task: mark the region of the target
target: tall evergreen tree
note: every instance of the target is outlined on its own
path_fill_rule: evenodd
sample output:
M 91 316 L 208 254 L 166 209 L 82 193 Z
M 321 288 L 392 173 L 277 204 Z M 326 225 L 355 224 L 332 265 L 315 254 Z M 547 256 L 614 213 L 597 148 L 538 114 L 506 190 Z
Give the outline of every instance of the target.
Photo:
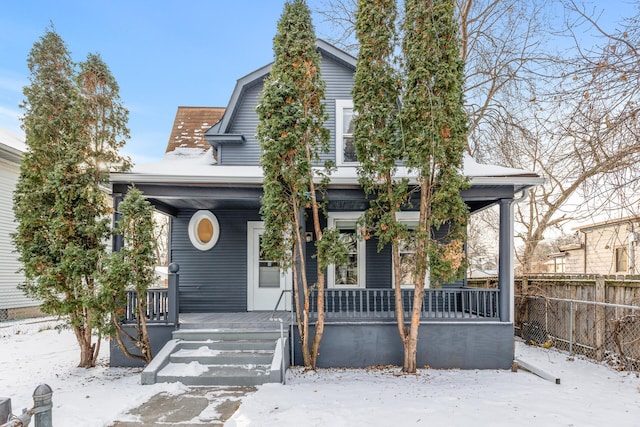
M 155 279 L 156 247 L 154 232 L 153 207 L 143 196 L 142 192 L 135 187 L 130 189 L 118 208 L 121 215 L 116 228 L 115 232 L 123 237 L 124 247 L 118 252 L 112 253 L 107 260 L 101 277 L 103 286 L 101 304 L 109 308 L 111 325 L 110 335 L 115 337 L 123 353 L 132 358 L 143 360 L 148 363 L 153 358 L 147 327 L 147 298 L 144 297 Z M 133 287 L 138 297 L 135 308 L 135 323 L 132 330 L 123 327 L 121 309 L 126 305 L 128 287 Z M 128 343 L 132 343 L 140 352 L 136 354 L 130 350 Z
M 83 72 L 79 81 L 75 66 L 63 41 L 53 29 L 49 29 L 32 48 L 28 60 L 28 66 L 31 73 L 30 84 L 23 89 L 25 94 L 23 125 L 28 149 L 23 158 L 19 179 L 14 196 L 14 213 L 19 224 L 13 238 L 23 266 L 26 280 L 22 287 L 26 294 L 41 300 L 43 312 L 61 316 L 66 316 L 80 346 L 80 367 L 94 367 L 100 348 L 100 336 L 104 320 L 104 313 L 97 301 L 98 290 L 97 273 L 105 251 L 105 242 L 109 235 L 107 199 L 99 184 L 106 181 L 107 166 L 97 154 L 99 145 L 110 145 L 113 139 L 106 130 L 98 136 L 99 131 L 111 126 L 115 134 L 126 133 L 126 113 L 117 126 L 106 125 L 104 115 L 95 114 L 90 108 L 98 92 L 109 86 L 114 90 L 117 105 L 117 86 L 113 87 L 113 80 L 105 66 L 102 72 L 110 83 L 89 88 L 77 84 L 89 79 L 93 72 Z M 126 166 L 126 161 L 117 157 L 110 158 L 110 165 Z M 93 343 L 92 333 L 98 333 L 98 339 Z M 107 102 L 104 112 L 110 109 Z
M 425 277 L 427 273 L 435 285 L 451 280 L 464 272 L 463 244 L 469 211 L 461 197 L 461 191 L 467 184 L 462 174 L 462 159 L 466 144 L 467 120 L 463 107 L 463 80 L 464 63 L 460 55 L 458 26 L 454 18 L 455 0 L 405 0 L 404 37 L 402 47 L 406 77 L 401 117 L 404 147 L 404 163 L 416 173 L 420 196 L 420 213 L 418 227 L 414 234 L 416 240 L 414 282 L 415 289 L 404 371 L 415 372 L 420 309 L 424 295 Z
M 336 231 L 323 230 L 320 221 L 321 204 L 317 193 L 323 189 L 323 185 L 314 182 L 314 164 L 320 163 L 320 153 L 329 151 L 329 132 L 323 126 L 326 116 L 322 102 L 324 95 L 324 83 L 320 75 L 320 56 L 316 49 L 316 38 L 308 6 L 304 0 L 292 0 L 285 4 L 274 41 L 274 61 L 270 75 L 265 81 L 259 104 L 256 109 L 260 122 L 256 132 L 262 148 L 261 165 L 265 175 L 261 214 L 265 224 L 263 247 L 269 258 L 280 262 L 281 268 L 293 270 L 295 304 L 305 366 L 315 369 L 324 327 L 324 304 L 325 270 L 331 259 L 332 254 L 339 252 Z M 307 280 L 304 252 L 305 241 L 301 231 L 305 208 L 310 209 L 314 226 L 317 255 L 317 283 L 310 285 Z M 318 315 L 313 340 L 310 339 L 309 326 L 310 294 L 313 288 L 317 289 L 317 309 Z M 331 165 L 325 163 L 325 171 Z
M 408 181 L 395 178 L 398 162 L 403 156 L 403 145 L 399 135 L 398 121 L 401 80 L 394 66 L 394 49 L 396 45 L 396 25 L 397 9 L 395 0 L 359 0 L 356 19 L 356 37 L 360 45 L 353 89 L 354 110 L 358 113 L 354 118 L 354 137 L 359 165 L 360 182 L 366 194 L 374 196 L 365 215 L 365 236 L 378 236 L 379 250 L 385 245 L 391 245 L 397 326 L 404 350 L 406 367 L 409 353 L 409 331 L 405 324 L 402 295 L 403 275 L 400 254 L 400 245 L 411 238 L 407 227 L 398 220 L 398 212 L 408 204 Z

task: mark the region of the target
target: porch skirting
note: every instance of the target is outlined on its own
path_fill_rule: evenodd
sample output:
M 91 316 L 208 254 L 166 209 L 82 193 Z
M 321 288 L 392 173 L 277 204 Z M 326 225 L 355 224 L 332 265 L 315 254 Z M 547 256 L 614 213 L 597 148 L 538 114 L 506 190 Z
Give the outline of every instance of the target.
M 514 356 L 514 327 L 512 323 L 494 322 L 457 322 L 427 321 L 420 324 L 419 333 L 417 363 L 419 368 L 426 366 L 438 369 L 510 369 Z M 333 367 L 360 368 L 381 365 L 403 365 L 403 350 L 395 322 L 372 322 L 368 323 L 326 322 L 318 360 L 318 367 Z M 299 365 L 302 361 L 300 339 L 297 328 L 294 326 L 295 363 Z M 310 333 L 314 334 L 314 328 L 310 326 Z

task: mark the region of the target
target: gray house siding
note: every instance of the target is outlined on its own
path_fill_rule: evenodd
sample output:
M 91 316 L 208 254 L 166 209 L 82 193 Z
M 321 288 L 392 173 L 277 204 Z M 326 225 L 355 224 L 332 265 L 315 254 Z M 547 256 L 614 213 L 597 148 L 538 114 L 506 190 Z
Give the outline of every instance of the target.
M 218 219 L 220 227 L 220 236 L 216 246 L 207 251 L 201 251 L 194 248 L 188 237 L 188 223 L 195 210 L 181 211 L 173 220 L 171 231 L 171 261 L 180 264 L 180 311 L 185 313 L 196 312 L 247 311 L 247 221 L 260 220 L 259 213 L 255 211 L 218 210 L 213 212 Z
M 245 88 L 243 95 L 239 101 L 235 115 L 228 131 L 229 134 L 240 134 L 245 136 L 245 144 L 225 144 L 219 150 L 219 161 L 221 165 L 259 165 L 260 155 L 259 143 L 255 137 L 258 121 L 258 116 L 254 109 L 257 104 L 264 85 L 261 81 Z M 335 99 L 351 99 L 351 88 L 353 84 L 353 72 L 332 59 L 323 57 L 321 63 L 321 74 L 326 83 L 325 98 L 326 111 L 328 118 L 324 125 L 331 130 L 332 151 L 323 157 L 335 160 Z

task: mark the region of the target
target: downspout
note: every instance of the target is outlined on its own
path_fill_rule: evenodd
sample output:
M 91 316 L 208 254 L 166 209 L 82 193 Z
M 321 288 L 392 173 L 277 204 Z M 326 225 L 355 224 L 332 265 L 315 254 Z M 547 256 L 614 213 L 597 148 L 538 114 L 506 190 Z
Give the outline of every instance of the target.
M 634 231 L 633 222 L 630 226 L 631 228 L 627 238 L 628 242 L 628 274 L 634 274 L 635 268 L 635 249 L 636 235 Z
M 584 242 L 583 261 L 583 273 L 586 274 L 587 274 L 587 247 L 588 249 L 587 242 L 587 238 L 588 234 L 586 232 L 582 231 L 581 231 L 584 235 Z

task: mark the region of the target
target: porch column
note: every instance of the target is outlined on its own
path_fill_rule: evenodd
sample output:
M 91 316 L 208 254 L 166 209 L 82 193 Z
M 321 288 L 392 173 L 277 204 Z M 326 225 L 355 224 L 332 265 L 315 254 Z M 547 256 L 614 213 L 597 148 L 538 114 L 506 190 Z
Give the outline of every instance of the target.
M 513 252 L 513 218 L 512 199 L 501 199 L 499 203 L 500 211 L 499 240 L 499 254 L 498 281 L 500 293 L 500 321 L 505 322 L 512 322 L 514 317 L 514 305 L 513 301 L 514 289 Z
M 122 193 L 115 193 L 115 191 L 112 195 L 114 213 L 113 211 L 113 229 L 115 229 L 120 219 L 121 215 L 119 212 L 119 205 L 122 201 L 124 196 Z M 121 234 L 115 235 L 115 233 L 112 237 L 112 252 L 119 252 L 123 245 L 123 238 Z

